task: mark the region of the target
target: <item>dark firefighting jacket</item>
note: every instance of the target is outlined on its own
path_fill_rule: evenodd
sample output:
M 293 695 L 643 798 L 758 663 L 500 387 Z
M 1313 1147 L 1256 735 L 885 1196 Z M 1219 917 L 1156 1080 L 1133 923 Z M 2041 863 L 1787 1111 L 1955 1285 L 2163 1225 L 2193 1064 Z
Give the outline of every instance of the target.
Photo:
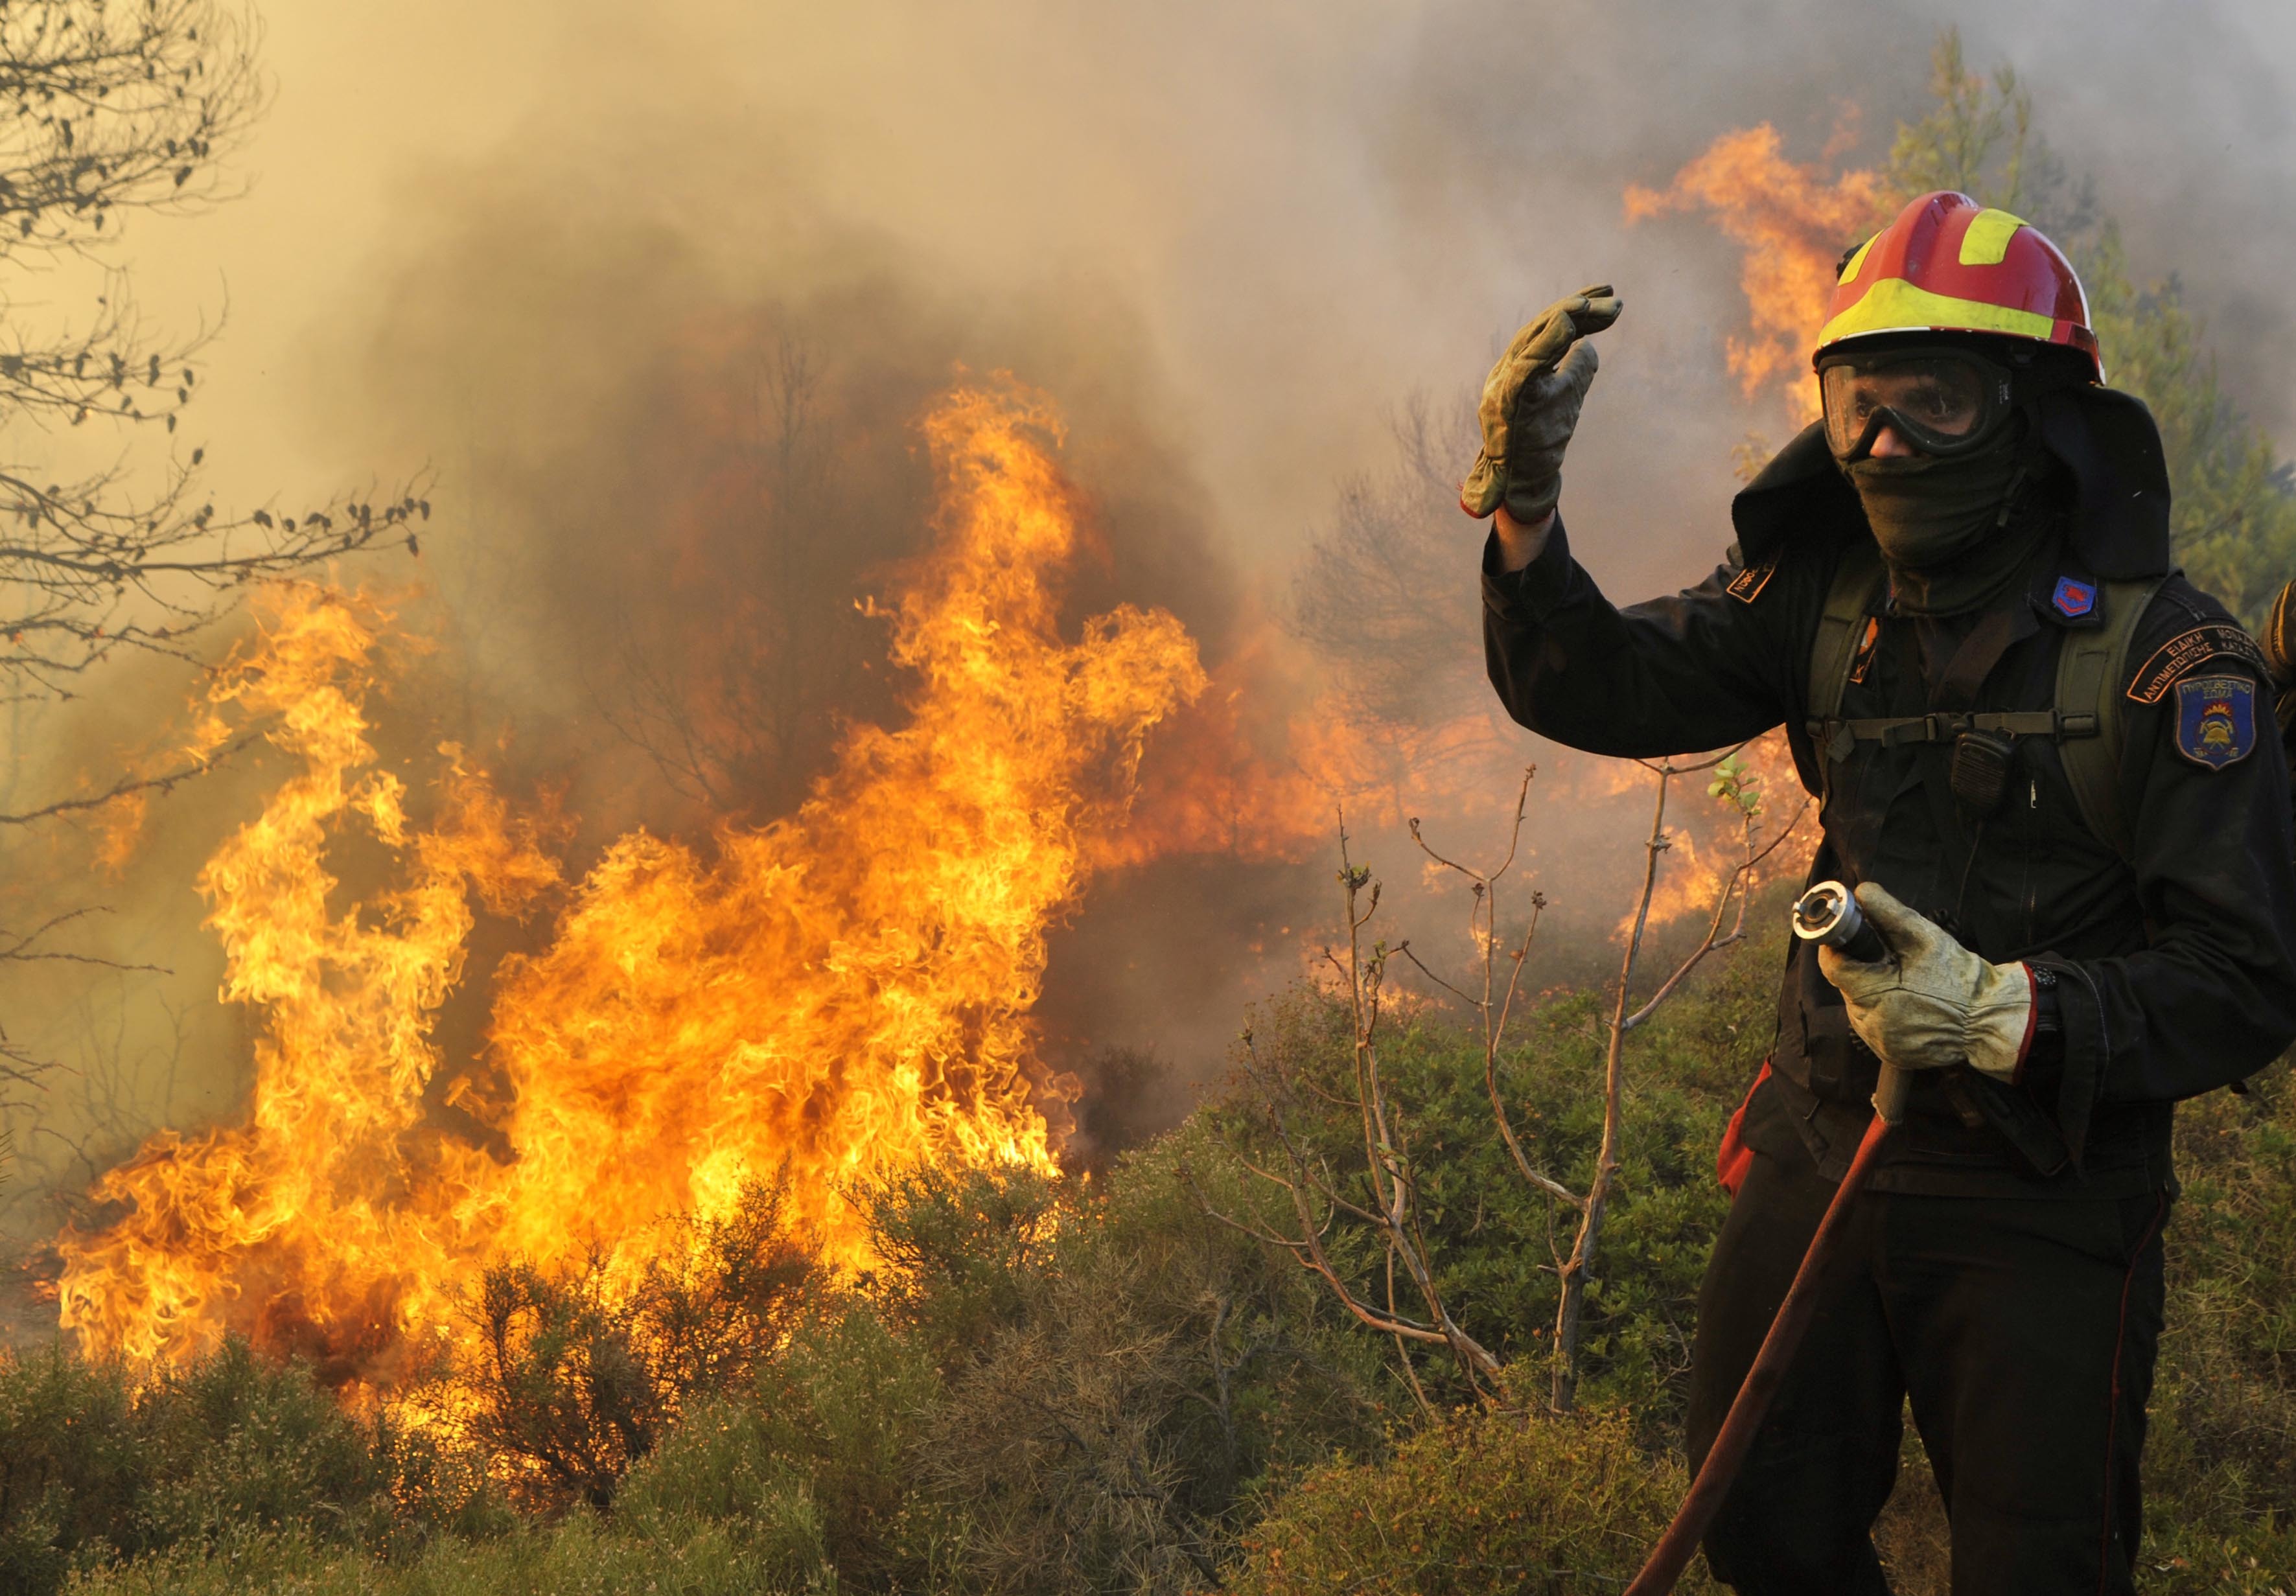
M 2127 855 L 2090 832 L 2049 736 L 2016 738 L 2005 802 L 1980 819 L 1951 793 L 1951 742 L 1816 741 L 1808 724 L 1813 641 L 1839 562 L 1872 532 L 1814 428 L 1787 447 L 1733 504 L 1739 542 L 1705 582 L 1671 597 L 1618 609 L 1574 560 L 1559 520 L 1541 555 L 1519 573 L 1500 573 L 1490 544 L 1483 569 L 1489 677 L 1517 721 L 1559 743 L 1602 755 L 1645 757 L 1723 748 L 1784 725 L 1802 783 L 1819 799 L 1822 833 L 1809 880 L 1877 880 L 1991 962 L 2028 961 L 2052 990 L 2061 1033 L 2035 1048 L 2013 1086 L 1964 1068 L 1916 1074 L 1906 1127 L 1892 1137 L 1876 1189 L 1958 1194 L 2124 1196 L 2169 1184 L 2172 1102 L 2246 1077 L 2296 1039 L 2296 831 L 2260 658 L 2220 605 L 2174 574 L 2158 587 L 2128 650 L 2118 785 Z M 2012 608 L 2012 639 L 1976 692 L 1976 711 L 2050 710 L 2060 647 L 2096 617 L 2079 602 L 2099 585 L 2167 572 L 2167 485 L 2150 419 L 2135 402 L 2092 391 L 2086 412 L 2067 404 L 2047 418 L 2046 438 L 2070 467 L 2047 538 Z M 1867 1124 L 1876 1070 L 1808 945 L 1790 941 L 1770 1067 L 1742 1115 L 1744 1140 L 1772 1157 L 1808 1157 L 1838 1179 Z M 1841 702 L 1843 717 L 1920 716 L 1934 704 L 1935 667 L 1969 627 L 1895 616 L 1885 600 L 1871 646 Z M 2177 687 L 2201 676 L 2214 685 L 2205 704 Z

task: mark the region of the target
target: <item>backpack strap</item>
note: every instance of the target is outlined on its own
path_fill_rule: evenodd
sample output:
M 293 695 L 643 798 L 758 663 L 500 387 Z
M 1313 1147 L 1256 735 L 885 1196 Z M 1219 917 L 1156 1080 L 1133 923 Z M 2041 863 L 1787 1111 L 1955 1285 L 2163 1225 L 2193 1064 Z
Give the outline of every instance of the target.
M 1915 716 L 1841 719 L 1839 710 L 1886 579 L 1877 548 L 1862 541 L 1846 547 L 1821 613 L 1812 646 L 1807 730 L 1827 772 L 1865 739 L 1892 746 L 1921 742 L 1948 742 L 1971 731 L 2053 739 L 2082 821 L 2090 831 L 2126 860 L 2133 851 L 2133 839 L 2118 796 L 2118 773 L 2125 736 L 2123 692 L 2129 645 L 2154 595 L 2173 573 L 2138 580 L 2105 582 L 2100 588 L 2101 626 L 2063 634 L 2052 709 L 2021 712 L 1934 713 Z
M 1828 765 L 1847 753 L 1855 741 L 1836 750 L 1833 745 L 1843 730 L 1839 713 L 1843 695 L 1887 577 L 1876 545 L 1860 539 L 1844 548 L 1814 635 L 1808 687 L 1808 731 L 1823 765 Z
M 2124 693 L 2128 648 L 2153 596 L 2176 571 L 2155 577 L 2103 583 L 2099 599 L 2103 613 L 2103 625 L 2091 630 L 2066 633 L 2060 650 L 2054 700 L 2061 710 L 2094 710 L 2095 734 L 2059 742 L 2060 761 L 2079 814 L 2088 831 L 2126 861 L 2133 852 L 2133 837 L 2119 798 L 2118 775 L 2125 738 Z

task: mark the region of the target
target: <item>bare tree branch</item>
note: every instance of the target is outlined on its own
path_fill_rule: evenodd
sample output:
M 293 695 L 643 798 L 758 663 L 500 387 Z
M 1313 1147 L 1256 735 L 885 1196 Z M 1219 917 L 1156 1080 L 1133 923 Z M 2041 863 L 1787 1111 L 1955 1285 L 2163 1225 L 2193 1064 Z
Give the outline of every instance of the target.
M 101 808 L 126 797 L 149 792 L 167 793 L 181 783 L 204 773 L 260 740 L 261 733 L 244 734 L 208 757 L 190 761 L 170 770 L 151 775 L 123 775 L 101 793 L 59 800 L 19 813 L 0 813 L 0 825 L 23 825 L 68 814 Z
M 1810 800 L 1807 794 L 1786 825 L 1767 844 L 1757 850 L 1752 843 L 1756 817 L 1751 814 L 1745 818 L 1746 855 L 1726 879 L 1702 941 L 1664 981 L 1641 1008 L 1625 1019 L 1623 1027 L 1630 1032 L 1647 1021 L 1709 954 L 1742 939 L 1747 893 L 1744 889 L 1759 865 L 1792 836 L 1808 810 Z M 1728 936 L 1720 935 L 1721 922 L 1735 895 L 1738 920 Z
M 1377 1035 L 1388 949 L 1382 942 L 1365 950 L 1361 935 L 1378 907 L 1379 885 L 1349 857 L 1343 815 L 1339 836 L 1349 945 L 1344 960 L 1332 949 L 1325 955 L 1346 981 L 1349 1000 L 1354 1097 L 1350 1101 L 1317 1090 L 1316 1095 L 1355 1112 L 1369 1201 L 1357 1202 L 1340 1188 L 1322 1161 L 1293 1131 L 1287 1109 L 1304 1084 L 1299 1068 L 1262 1053 L 1250 1032 L 1243 1036 L 1247 1077 L 1260 1119 L 1281 1149 L 1289 1174 L 1268 1170 L 1242 1156 L 1238 1160 L 1248 1172 L 1286 1193 L 1294 1216 L 1292 1232 L 1281 1235 L 1221 1212 L 1198 1188 L 1197 1200 L 1215 1220 L 1283 1249 L 1322 1280 L 1344 1309 L 1363 1324 L 1398 1340 L 1446 1346 L 1478 1394 L 1500 1368 L 1499 1360 L 1459 1325 L 1447 1308 L 1427 1257 L 1427 1243 L 1418 1215 L 1419 1192 L 1400 1127 L 1392 1114 L 1380 1066 Z M 1384 1253 L 1387 1303 L 1384 1307 L 1364 1299 L 1324 1246 L 1334 1217 L 1341 1215 L 1366 1227 L 1379 1240 Z M 1406 1314 L 1397 1305 L 1396 1264 L 1425 1305 L 1426 1318 Z M 1404 1361 L 1406 1381 L 1425 1399 L 1406 1355 Z

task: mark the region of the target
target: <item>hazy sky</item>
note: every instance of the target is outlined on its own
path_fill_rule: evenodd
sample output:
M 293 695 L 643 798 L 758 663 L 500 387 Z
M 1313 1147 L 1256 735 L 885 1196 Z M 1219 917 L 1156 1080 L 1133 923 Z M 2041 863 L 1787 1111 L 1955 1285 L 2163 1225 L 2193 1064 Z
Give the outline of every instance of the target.
M 1727 446 L 1749 429 L 1718 376 L 1719 341 L 1739 315 L 1730 260 L 1694 217 L 1623 229 L 1617 198 L 1626 182 L 1660 183 L 1717 132 L 1767 117 L 1809 159 L 1852 102 L 1863 110 L 1869 156 L 1918 94 L 1935 28 L 1958 20 L 1974 62 L 2013 61 L 2032 83 L 2050 138 L 2127 223 L 2140 272 L 2178 272 L 2213 323 L 2238 391 L 2283 432 L 2296 403 L 2282 277 L 2296 197 L 2296 10 L 2275 0 L 2209 0 L 2172 8 L 2053 0 L 2014 6 L 1751 0 L 1711 4 L 1285 0 L 1282 3 L 729 4 L 676 0 L 649 7 L 398 0 L 385 8 L 278 0 L 266 8 L 276 108 L 240 164 L 255 180 L 250 197 L 193 224 L 139 219 L 128 242 L 149 307 L 165 316 L 231 301 L 204 422 L 227 472 L 324 486 L 340 469 L 390 468 L 415 438 L 360 435 L 310 390 L 349 380 L 323 362 L 397 273 L 448 230 L 474 176 L 520 170 L 562 189 L 570 226 L 607 229 L 655 216 L 697 234 L 735 276 L 764 217 L 796 202 L 891 240 L 925 278 L 1050 293 L 1084 276 L 1130 306 L 1144 327 L 1185 440 L 1232 536 L 1257 557 L 1283 559 L 1341 472 L 1377 452 L 1381 410 L 1415 387 L 1447 391 L 1477 380 L 1494 336 L 1582 278 L 1613 276 L 1627 296 L 1575 479 L 1582 506 L 1691 513 L 1698 523 L 1637 536 L 1656 575 L 1717 540 Z M 439 438 L 422 454 L 450 462 L 455 439 Z

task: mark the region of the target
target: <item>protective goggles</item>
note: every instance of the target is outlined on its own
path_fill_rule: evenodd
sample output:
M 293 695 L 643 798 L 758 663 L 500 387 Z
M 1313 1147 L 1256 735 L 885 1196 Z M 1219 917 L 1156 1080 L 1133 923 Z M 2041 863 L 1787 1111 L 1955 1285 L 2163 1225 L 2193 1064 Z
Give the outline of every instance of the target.
M 1835 457 L 1846 461 L 1866 457 L 1885 425 L 1923 454 L 1945 457 L 1975 452 L 1992 441 L 2013 412 L 2013 377 L 2009 369 L 1973 352 L 1961 349 L 1902 349 L 1866 353 L 1847 350 L 1824 356 L 1817 369 L 1827 441 Z

